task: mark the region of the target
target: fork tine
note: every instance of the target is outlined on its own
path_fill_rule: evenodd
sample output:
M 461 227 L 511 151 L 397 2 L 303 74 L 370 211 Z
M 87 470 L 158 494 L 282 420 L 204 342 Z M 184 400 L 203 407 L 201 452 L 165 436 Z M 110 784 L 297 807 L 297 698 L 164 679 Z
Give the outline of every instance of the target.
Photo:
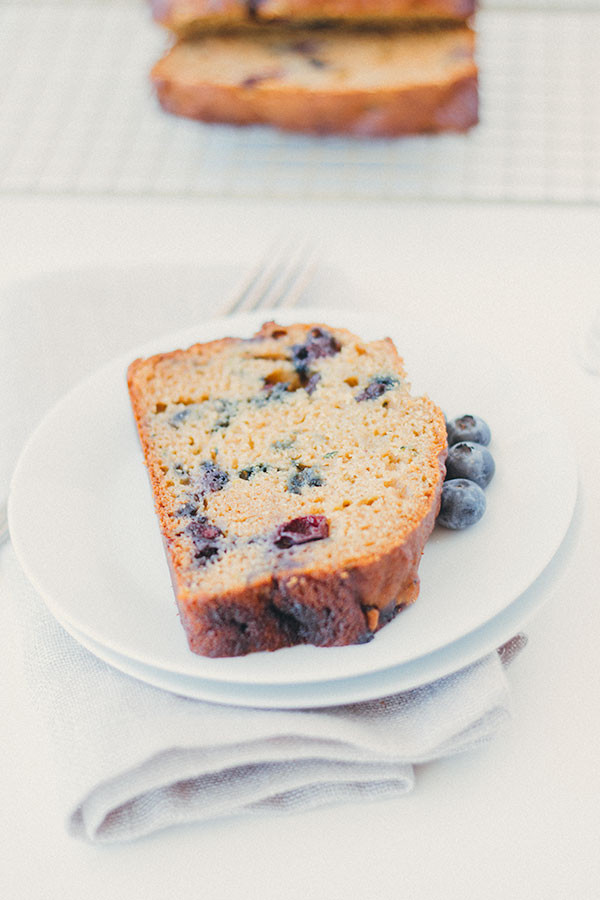
M 225 310 L 226 314 L 231 314 L 249 310 L 255 307 L 257 301 L 264 293 L 267 287 L 276 275 L 277 270 L 285 256 L 285 243 L 279 238 L 271 243 L 263 257 L 241 282 L 233 293 Z
M 275 305 L 280 306 L 285 305 L 291 307 L 296 305 L 313 279 L 318 266 L 318 260 L 314 248 L 305 259 L 303 265 L 296 271 L 295 280 L 288 288 L 286 295 L 281 297 Z
M 258 309 L 263 303 L 264 298 L 266 297 L 273 284 L 278 282 L 286 265 L 285 250 L 279 250 L 265 261 L 263 271 L 258 278 L 240 306 L 239 308 L 249 312 Z
M 222 313 L 226 315 L 230 315 L 242 310 L 251 298 L 255 296 L 257 289 L 261 290 L 260 286 L 263 282 L 269 271 L 269 266 L 272 260 L 268 256 L 260 260 L 257 265 L 244 275 L 229 297 L 224 306 Z
M 241 312 L 286 305 L 291 306 L 295 304 L 306 287 L 315 269 L 314 252 L 306 243 L 300 243 L 296 240 L 285 243 L 275 243 L 264 257 L 238 284 L 223 308 L 223 314 L 229 315 Z
M 308 245 L 296 245 L 294 249 L 281 263 L 276 275 L 266 287 L 262 295 L 256 298 L 254 305 L 250 309 L 257 310 L 261 308 L 272 309 L 284 306 L 294 306 L 306 288 L 314 273 L 316 266 L 315 252 L 314 248 Z

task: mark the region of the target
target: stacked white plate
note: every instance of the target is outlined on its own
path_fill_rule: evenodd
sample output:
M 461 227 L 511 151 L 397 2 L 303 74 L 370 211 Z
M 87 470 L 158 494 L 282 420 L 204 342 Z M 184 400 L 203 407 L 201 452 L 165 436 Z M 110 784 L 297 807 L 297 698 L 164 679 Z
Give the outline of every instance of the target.
M 458 533 L 435 528 L 422 560 L 420 598 L 365 645 L 337 648 L 297 647 L 231 659 L 207 659 L 190 653 L 179 621 L 126 388 L 125 369 L 133 358 L 227 335 L 250 336 L 266 318 L 265 313 L 216 320 L 133 349 L 76 387 L 49 413 L 25 447 L 13 478 L 9 508 L 11 538 L 24 570 L 57 620 L 92 653 L 134 678 L 189 697 L 245 706 L 293 708 L 329 706 L 369 699 L 422 685 L 471 663 L 511 638 L 549 595 L 560 557 L 555 557 L 569 527 L 576 499 L 577 479 L 574 451 L 567 440 L 551 441 L 550 435 L 564 432 L 540 386 L 495 355 L 489 347 L 470 348 L 459 379 L 453 377 L 453 350 L 423 322 L 403 320 L 401 329 L 392 322 L 340 310 L 306 309 L 277 313 L 278 321 L 323 321 L 348 328 L 371 340 L 389 334 L 402 352 L 415 391 L 432 395 L 449 417 L 475 412 L 491 425 L 496 475 L 486 490 L 487 512 L 476 526 Z

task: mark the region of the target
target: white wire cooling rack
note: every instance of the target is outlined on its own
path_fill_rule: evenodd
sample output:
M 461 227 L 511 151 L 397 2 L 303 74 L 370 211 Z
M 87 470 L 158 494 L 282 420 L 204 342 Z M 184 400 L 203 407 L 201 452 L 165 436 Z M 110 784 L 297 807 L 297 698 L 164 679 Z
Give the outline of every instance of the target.
M 481 123 L 470 134 L 431 136 L 378 141 L 290 136 L 261 128 L 243 129 L 185 121 L 165 114 L 157 106 L 147 75 L 168 41 L 163 31 L 152 22 L 144 0 L 63 0 L 59 2 L 0 1 L 0 191 L 9 192 L 272 197 L 307 198 L 484 200 L 600 203 L 600 0 L 580 0 L 569 9 L 560 8 L 558 0 L 537 0 L 539 8 L 522 9 L 516 0 L 503 0 L 503 8 L 481 8 L 476 17 L 480 74 Z

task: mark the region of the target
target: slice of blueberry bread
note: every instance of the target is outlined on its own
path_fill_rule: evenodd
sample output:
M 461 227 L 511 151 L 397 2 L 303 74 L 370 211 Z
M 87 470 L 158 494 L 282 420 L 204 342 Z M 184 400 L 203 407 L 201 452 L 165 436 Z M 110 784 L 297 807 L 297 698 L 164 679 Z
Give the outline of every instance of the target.
M 417 598 L 419 561 L 439 508 L 447 447 L 444 414 L 427 398 L 411 396 L 402 362 L 390 338 L 367 343 L 347 331 L 316 324 L 277 325 L 269 322 L 251 339 L 229 338 L 134 361 L 128 371 L 129 390 L 171 570 L 177 604 L 191 650 L 207 656 L 230 656 L 304 643 L 327 646 L 365 642 L 400 609 Z
M 208 30 L 257 26 L 272 23 L 284 23 L 288 26 L 327 23 L 339 25 L 391 24 L 408 21 L 437 20 L 465 20 L 475 12 L 475 0 L 150 0 L 154 19 L 162 25 L 183 36 Z
M 478 122 L 477 67 L 474 58 L 474 31 L 461 25 L 417 30 L 392 28 L 377 30 L 263 28 L 247 33 L 208 34 L 178 41 L 152 69 L 152 78 L 160 105 L 173 114 L 199 120 L 240 125 L 267 125 L 284 131 L 322 135 L 337 134 L 358 137 L 390 137 L 429 132 L 466 131 Z

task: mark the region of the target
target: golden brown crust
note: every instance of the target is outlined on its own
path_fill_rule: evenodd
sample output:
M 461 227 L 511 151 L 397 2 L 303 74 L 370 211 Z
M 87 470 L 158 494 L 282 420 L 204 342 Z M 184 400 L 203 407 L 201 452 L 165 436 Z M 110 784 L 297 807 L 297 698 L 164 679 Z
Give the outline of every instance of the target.
M 172 568 L 171 573 L 178 600 L 179 610 L 191 651 L 207 656 L 232 656 L 308 643 L 318 646 L 342 646 L 367 642 L 399 612 L 417 600 L 419 589 L 418 570 L 424 547 L 433 529 L 439 508 L 445 468 L 446 447 L 439 450 L 440 482 L 421 521 L 404 541 L 377 558 L 367 556 L 357 560 L 352 567 L 339 572 L 309 571 L 274 575 L 240 592 L 223 592 L 217 596 L 188 594 Z
M 403 18 L 428 18 L 465 20 L 474 13 L 475 5 L 474 0 L 259 0 L 257 15 L 266 19 L 279 17 L 296 19 L 314 18 L 323 21 L 329 19 L 343 20 L 350 19 L 373 21 Z
M 414 39 L 424 46 L 433 41 L 441 43 L 449 64 L 441 75 L 436 71 L 416 79 L 374 85 L 351 82 L 345 84 L 334 78 L 316 83 L 284 78 L 277 62 L 267 65 L 256 77 L 250 67 L 248 76 L 236 81 L 189 71 L 180 59 L 180 48 L 177 44 L 153 69 L 152 77 L 159 100 L 164 109 L 174 114 L 207 122 L 219 122 L 244 126 L 267 124 L 284 131 L 318 134 L 344 134 L 362 137 L 392 137 L 410 134 L 447 131 L 464 132 L 478 122 L 478 85 L 477 68 L 473 57 L 474 35 L 469 28 L 460 28 L 441 36 L 420 34 Z M 403 43 L 411 50 L 411 43 L 404 34 Z M 236 51 L 235 41 L 225 47 Z M 198 53 L 203 51 L 199 42 Z
M 419 589 L 418 569 L 423 549 L 434 526 L 439 508 L 447 447 L 443 413 L 426 400 L 432 419 L 428 441 L 429 487 L 413 519 L 395 531 L 399 538 L 391 541 L 385 550 L 365 550 L 350 557 L 342 566 L 312 562 L 299 568 L 292 561 L 287 568 L 285 562 L 235 588 L 209 591 L 190 583 L 180 542 L 181 531 L 173 520 L 173 502 L 166 487 L 165 467 L 157 448 L 152 424 L 159 408 L 161 392 L 154 386 L 171 364 L 204 362 L 247 342 L 232 337 L 135 361 L 129 366 L 127 377 L 130 396 L 165 545 L 179 611 L 191 651 L 209 656 L 229 656 L 305 643 L 332 646 L 366 642 L 402 608 L 415 600 Z M 314 328 L 327 328 L 317 323 L 282 328 L 275 323 L 266 323 L 253 340 L 273 342 L 282 331 L 290 341 Z M 401 378 L 405 376 L 402 361 L 389 339 L 364 346 L 384 348 L 391 365 Z M 360 340 L 343 329 L 331 330 L 340 341 L 353 342 Z M 189 399 L 182 393 L 181 402 Z
M 448 131 L 464 132 L 478 122 L 477 79 L 475 73 L 449 85 L 415 86 L 408 89 L 381 92 L 375 97 L 359 92 L 346 92 L 340 95 L 332 92 L 278 91 L 261 90 L 252 96 L 239 88 L 222 85 L 179 86 L 161 77 L 159 65 L 153 73 L 159 101 L 165 110 L 176 115 L 210 123 L 226 123 L 240 126 L 269 125 L 284 131 L 319 135 L 338 134 L 360 137 L 392 137 L 422 133 Z
M 306 24 L 332 22 L 348 25 L 354 23 L 396 23 L 400 21 L 441 20 L 466 21 L 475 12 L 475 0 L 259 0 L 255 3 L 248 0 L 152 0 L 152 12 L 156 21 L 181 36 L 187 36 L 213 28 L 252 26 L 256 24 L 283 21 L 289 24 Z

